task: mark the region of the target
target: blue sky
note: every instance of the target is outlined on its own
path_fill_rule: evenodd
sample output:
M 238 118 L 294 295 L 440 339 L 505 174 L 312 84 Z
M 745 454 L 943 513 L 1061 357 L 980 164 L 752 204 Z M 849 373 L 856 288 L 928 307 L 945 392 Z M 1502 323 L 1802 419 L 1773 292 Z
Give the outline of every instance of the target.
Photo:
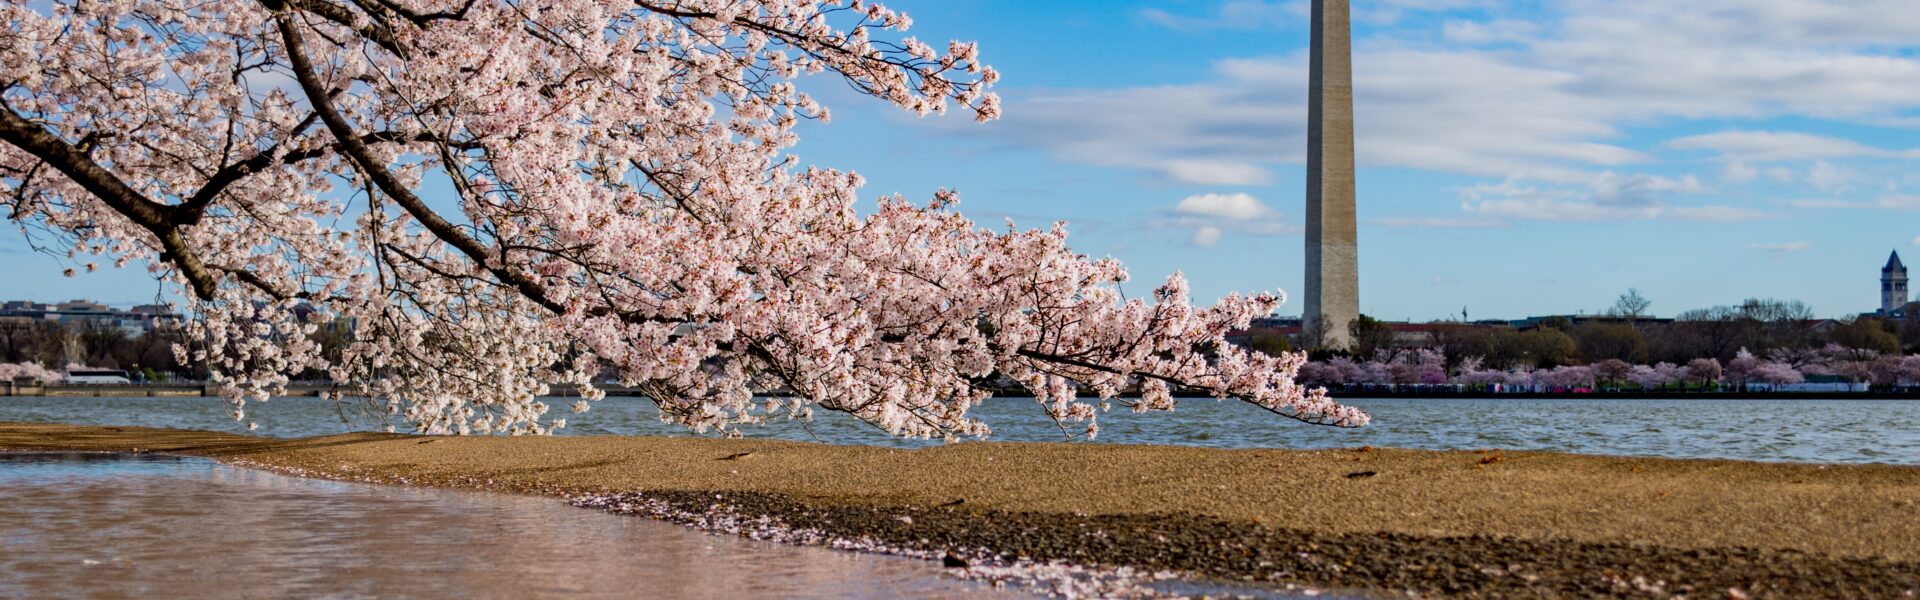
M 1469 313 L 1484 318 L 1600 310 L 1630 286 L 1641 289 L 1659 314 L 1762 296 L 1802 299 L 1831 317 L 1877 308 L 1877 271 L 1892 248 L 1920 256 L 1920 139 L 1920 15 L 1907 0 L 1540 0 L 1354 0 L 1362 311 L 1382 318 L 1424 320 Z M 869 180 L 866 197 L 896 193 L 923 199 L 942 186 L 961 190 L 963 212 L 988 225 L 1010 217 L 1024 228 L 1068 220 L 1079 250 L 1125 260 L 1140 294 L 1176 269 L 1188 274 L 1198 299 L 1247 290 L 1301 288 L 1306 28 L 1304 0 L 1120 1 L 894 0 L 916 20 L 912 34 L 928 40 L 977 40 L 985 60 L 1001 71 L 1005 119 L 982 126 L 960 116 L 913 118 L 823 80 L 806 83 L 833 109 L 832 123 L 803 126 L 802 162 L 860 171 Z M 0 234 L 0 259 L 10 263 L 0 297 L 92 297 L 119 304 L 151 300 L 157 288 L 140 268 L 62 279 L 62 261 L 25 252 L 19 234 Z

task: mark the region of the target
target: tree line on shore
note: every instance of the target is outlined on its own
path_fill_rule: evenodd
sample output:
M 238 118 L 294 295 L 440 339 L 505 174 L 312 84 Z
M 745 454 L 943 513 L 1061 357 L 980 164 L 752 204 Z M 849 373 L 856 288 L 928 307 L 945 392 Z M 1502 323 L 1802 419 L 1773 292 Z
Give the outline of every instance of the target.
M 206 366 L 177 351 L 176 346 L 186 348 L 193 345 L 180 324 L 164 321 L 147 330 L 135 332 L 106 321 L 84 320 L 70 322 L 11 320 L 0 322 L 0 380 L 29 377 L 45 382 L 63 381 L 65 368 L 81 367 L 123 370 L 136 380 L 152 381 L 185 380 L 199 381 L 208 378 Z M 318 328 L 314 335 L 326 356 L 337 356 L 350 332 L 344 323 Z M 296 380 L 325 378 L 324 372 L 310 370 L 296 375 Z
M 1302 383 L 1325 386 L 1450 384 L 1534 389 L 1710 387 L 1800 383 L 1811 377 L 1836 377 L 1845 381 L 1887 386 L 1920 380 L 1920 320 L 1895 321 L 1864 317 L 1843 321 L 1817 321 L 1805 303 L 1754 298 L 1740 304 L 1687 311 L 1670 321 L 1642 318 L 1645 302 L 1629 291 L 1609 312 L 1610 319 L 1576 323 L 1569 319 L 1546 319 L 1533 329 L 1455 325 L 1429 328 L 1421 344 L 1410 345 L 1387 325 L 1364 315 L 1352 325 L 1353 351 L 1339 353 L 1316 351 L 1298 375 Z M 63 378 L 58 365 L 123 369 L 142 380 L 203 379 L 205 368 L 180 359 L 173 346 L 190 342 L 179 327 L 164 326 L 137 333 L 104 322 L 0 321 L 0 380 L 23 376 L 51 382 Z M 327 353 L 335 353 L 349 331 L 337 324 L 316 333 Z M 1250 345 L 1269 352 L 1286 350 L 1285 342 L 1256 337 Z
M 1365 315 L 1352 325 L 1353 349 L 1349 352 L 1316 351 L 1298 379 L 1313 385 L 1444 384 L 1572 389 L 1600 387 L 1656 389 L 1670 387 L 1800 383 L 1815 376 L 1888 387 L 1920 379 L 1920 319 L 1890 320 L 1863 316 L 1839 321 L 1816 319 L 1807 304 L 1789 300 L 1751 299 L 1739 304 L 1684 311 L 1669 321 L 1645 318 L 1648 301 L 1631 290 L 1600 318 L 1581 322 L 1566 318 L 1548 318 L 1527 329 L 1442 322 L 1426 329 L 1424 343 L 1410 344 L 1401 333 Z M 1256 347 L 1274 342 L 1255 339 Z
M 1358 359 L 1342 356 L 1309 363 L 1301 368 L 1298 380 L 1303 384 L 1333 387 L 1364 385 L 1456 385 L 1541 390 L 1614 389 L 1715 389 L 1722 386 L 1745 387 L 1757 384 L 1782 385 L 1803 383 L 1812 377 L 1828 377 L 1851 383 L 1864 383 L 1876 386 L 1908 386 L 1920 380 L 1920 355 L 1892 355 L 1831 344 L 1814 350 L 1776 351 L 1763 356 L 1742 347 L 1727 363 L 1706 356 L 1683 363 L 1635 364 L 1611 358 L 1593 363 L 1540 367 L 1489 368 L 1482 357 L 1469 357 L 1451 362 L 1442 350 L 1421 348 L 1396 353 L 1388 358 Z
M 71 322 L 10 320 L 0 322 L 0 380 L 27 376 L 50 383 L 65 378 L 61 366 L 82 366 L 125 370 L 150 380 L 176 377 L 197 379 L 204 375 L 204 369 L 182 362 L 172 347 L 186 341 L 180 328 L 163 326 L 136 333 L 107 322 L 90 320 Z

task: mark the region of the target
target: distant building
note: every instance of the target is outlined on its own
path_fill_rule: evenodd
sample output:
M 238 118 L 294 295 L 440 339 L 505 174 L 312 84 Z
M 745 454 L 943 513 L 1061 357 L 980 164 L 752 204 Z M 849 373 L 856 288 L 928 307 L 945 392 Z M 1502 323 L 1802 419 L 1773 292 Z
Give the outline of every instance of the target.
M 1895 250 L 1881 271 L 1881 306 L 1878 315 L 1885 318 L 1898 319 L 1904 318 L 1903 313 L 1909 302 L 1908 281 L 1907 270 Z
M 172 311 L 171 307 L 164 305 L 140 305 L 128 310 L 117 310 L 105 304 L 84 300 L 75 300 L 54 304 L 45 304 L 28 301 L 8 301 L 0 304 L 0 322 L 30 323 L 37 322 L 53 322 L 65 325 L 78 325 L 86 323 L 100 323 L 119 328 L 131 336 L 137 336 L 154 328 L 163 322 L 178 320 L 180 316 Z
M 1478 330 L 1507 329 L 1510 322 L 1498 320 L 1483 320 L 1469 323 L 1457 322 L 1414 323 L 1410 322 L 1380 322 L 1394 333 L 1392 346 L 1398 348 L 1425 348 L 1434 346 L 1439 338 L 1447 334 Z M 1301 339 L 1305 323 L 1302 317 L 1269 316 L 1254 319 L 1248 329 L 1230 332 L 1226 337 L 1230 343 L 1249 347 L 1257 339 L 1270 336 L 1284 337 L 1298 349 L 1305 344 Z
M 1654 324 L 1669 323 L 1675 320 L 1670 318 L 1638 317 L 1631 317 L 1620 315 L 1596 314 L 1597 315 L 1578 314 L 1569 315 L 1534 316 L 1507 322 L 1510 327 L 1523 331 L 1535 329 L 1548 325 L 1562 324 L 1570 326 L 1589 324 Z
M 87 313 L 109 313 L 113 310 L 108 305 L 81 299 L 77 299 L 68 302 L 64 302 L 55 306 L 55 310 L 64 313 L 86 314 Z

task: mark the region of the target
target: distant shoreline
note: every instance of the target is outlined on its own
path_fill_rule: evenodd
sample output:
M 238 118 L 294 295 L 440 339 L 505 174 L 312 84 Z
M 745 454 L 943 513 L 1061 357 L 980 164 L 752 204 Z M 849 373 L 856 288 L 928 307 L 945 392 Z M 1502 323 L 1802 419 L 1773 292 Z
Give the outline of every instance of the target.
M 758 523 L 775 529 L 811 531 L 925 553 L 984 548 L 999 555 L 1181 572 L 1191 577 L 1278 587 L 1287 583 L 1467 597 L 1660 595 L 1786 597 L 1897 597 L 1920 586 L 1920 505 L 1920 467 L 1659 459 L 1532 452 L 1440 452 L 1371 448 L 1310 451 L 1059 443 L 967 443 L 916 450 L 761 440 L 646 437 L 443 437 L 355 434 L 288 440 L 194 431 L 118 427 L 0 424 L 0 450 L 79 450 L 183 453 L 298 475 L 378 483 L 485 490 L 566 497 L 579 504 L 742 534 L 727 523 Z

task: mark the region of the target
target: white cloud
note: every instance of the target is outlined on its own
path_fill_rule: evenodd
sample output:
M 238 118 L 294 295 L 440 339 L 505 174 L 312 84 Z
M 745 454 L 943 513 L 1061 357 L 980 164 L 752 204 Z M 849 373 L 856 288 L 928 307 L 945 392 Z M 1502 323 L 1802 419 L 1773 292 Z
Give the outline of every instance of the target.
M 1257 166 L 1240 162 L 1177 160 L 1169 163 L 1166 168 L 1166 175 L 1181 182 L 1205 185 L 1265 185 L 1272 182 L 1271 172 Z
M 1748 244 L 1747 249 L 1757 250 L 1775 253 L 1787 253 L 1803 251 L 1813 247 L 1810 243 L 1802 241 L 1794 241 L 1796 242 L 1774 243 L 1762 243 Z
M 1868 209 L 1920 211 L 1920 196 L 1897 193 L 1888 193 L 1874 200 L 1864 201 L 1856 201 L 1829 199 L 1798 200 L 1787 202 L 1791 206 L 1812 209 Z
M 1309 15 L 1309 5 L 1297 0 L 1229 0 L 1203 15 L 1176 14 L 1159 8 L 1142 9 L 1137 14 L 1148 22 L 1179 31 L 1194 32 L 1228 29 L 1261 29 L 1282 27 L 1295 23 L 1304 23 Z
M 1151 220 L 1148 224 L 1157 229 L 1192 230 L 1189 245 L 1206 247 L 1216 244 L 1226 230 L 1250 235 L 1269 236 L 1296 234 L 1299 228 L 1282 222 L 1280 213 L 1270 208 L 1253 196 L 1243 193 L 1226 194 L 1209 193 L 1189 196 L 1181 200 L 1163 217 Z
M 1009 101 L 1017 105 L 1001 120 L 977 128 L 945 119 L 941 123 L 965 135 L 990 135 L 1015 144 L 1044 149 L 1063 161 L 1141 170 L 1178 182 L 1205 185 L 1241 185 L 1272 180 L 1264 165 L 1304 161 L 1306 108 L 1304 104 L 1229 98 L 1241 91 L 1207 86 L 1170 86 L 1157 88 L 1055 92 L 1021 98 L 1008 91 Z M 1260 127 L 1264 132 L 1247 132 L 1248 127 Z
M 1878 208 L 1904 210 L 1920 210 L 1920 195 L 1916 195 L 1897 193 L 1892 193 L 1881 196 L 1875 203 Z
M 1436 217 L 1386 217 L 1367 221 L 1368 225 L 1391 228 L 1471 229 L 1504 227 L 1509 224 L 1501 219 L 1483 218 Z
M 1537 24 L 1525 21 L 1504 19 L 1485 22 L 1457 19 L 1448 21 L 1442 27 L 1442 38 L 1448 42 L 1471 45 L 1523 42 L 1535 39 L 1541 30 Z
M 1202 226 L 1194 230 L 1188 244 L 1195 247 L 1212 247 L 1217 245 L 1221 238 L 1223 233 L 1218 227 L 1208 226 Z
M 1838 167 L 1826 161 L 1818 161 L 1810 167 L 1805 181 L 1815 188 L 1828 193 L 1835 193 L 1845 190 L 1850 183 L 1860 178 L 1857 174 L 1850 170 Z
M 1744 222 L 1771 219 L 1777 215 L 1762 211 L 1740 207 L 1721 205 L 1710 205 L 1706 206 L 1678 206 L 1666 208 L 1659 216 L 1673 220 L 1717 222 Z
M 1448 12 L 1497 5 L 1496 0 L 1372 0 L 1352 9 L 1352 19 L 1362 22 L 1383 25 L 1394 24 L 1410 14 L 1425 12 Z
M 1668 119 L 1760 119 L 1793 114 L 1872 123 L 1901 118 L 1920 105 L 1920 87 L 1891 84 L 1920 79 L 1920 57 L 1896 48 L 1915 48 L 1920 28 L 1912 12 L 1884 0 L 1856 9 L 1787 1 L 1701 0 L 1678 12 L 1664 0 L 1568 0 L 1558 20 L 1537 28 L 1552 34 L 1520 41 L 1524 25 L 1498 20 L 1452 27 L 1456 40 L 1436 46 L 1419 30 L 1400 40 L 1390 34 L 1361 40 L 1354 50 L 1358 158 L 1366 165 L 1411 167 L 1475 175 L 1552 177 L 1569 171 L 1650 162 L 1652 155 L 1619 145 L 1623 127 Z M 1305 145 L 1306 56 L 1292 55 L 1221 60 L 1214 65 L 1214 77 L 1199 83 L 1092 91 L 1056 91 L 1020 98 L 1009 92 L 1006 133 L 1022 143 L 1049 149 L 1070 160 L 1164 171 L 1174 159 L 1220 160 L 1251 165 L 1301 162 Z M 1799 133 L 1736 130 L 1677 139 L 1672 147 L 1753 154 L 1761 158 L 1882 155 L 1907 151 L 1877 149 L 1847 140 Z M 1520 50 L 1471 46 L 1495 38 L 1519 40 Z
M 1667 146 L 1684 150 L 1709 150 L 1735 160 L 1768 161 L 1868 156 L 1905 156 L 1913 153 L 1880 149 L 1849 140 L 1833 137 L 1791 132 L 1747 131 L 1727 131 L 1717 133 L 1689 136 L 1670 141 Z
M 1153 8 L 1142 9 L 1135 14 L 1150 23 L 1179 31 L 1194 33 L 1223 30 L 1271 29 L 1306 25 L 1311 16 L 1311 4 L 1306 0 L 1228 0 L 1197 14 Z M 1378 24 L 1393 24 L 1411 13 L 1452 11 L 1492 5 L 1495 0 L 1372 0 L 1350 10 L 1354 21 Z
M 1562 0 L 1538 17 L 1496 3 L 1467 0 L 1384 0 L 1354 13 L 1357 20 L 1404 11 L 1475 11 L 1383 30 L 1355 41 L 1356 155 L 1363 167 L 1404 167 L 1574 190 L 1559 199 L 1485 198 L 1467 204 L 1472 217 L 1619 219 L 1663 218 L 1754 219 L 1766 214 L 1735 206 L 1688 206 L 1668 196 L 1712 193 L 1696 180 L 1670 179 L 1692 189 L 1628 186 L 1610 191 L 1596 179 L 1660 162 L 1654 151 L 1706 151 L 1727 162 L 1715 180 L 1737 185 L 1754 181 L 1799 182 L 1835 190 L 1859 185 L 1837 164 L 1816 172 L 1808 165 L 1755 164 L 1849 158 L 1920 158 L 1920 150 L 1880 148 L 1841 138 L 1737 125 L 1790 116 L 1880 127 L 1920 119 L 1920 86 L 1902 85 L 1920 78 L 1920 17 L 1907 0 L 1860 0 L 1843 4 L 1802 0 L 1695 0 L 1679 11 L 1670 0 Z M 1089 90 L 1007 90 L 1007 119 L 978 131 L 1073 162 L 1136 169 L 1171 181 L 1213 185 L 1259 185 L 1271 182 L 1274 167 L 1304 163 L 1307 67 L 1305 53 L 1217 60 L 1210 75 L 1191 83 Z M 1299 2 L 1239 0 L 1205 14 L 1223 28 L 1230 21 L 1303 28 Z M 1638 147 L 1626 130 L 1696 120 L 1736 123 L 1727 130 Z
M 1510 178 L 1502 183 L 1471 186 L 1461 191 L 1461 208 L 1467 212 L 1493 218 L 1552 221 L 1624 221 L 1658 219 L 1724 222 L 1747 221 L 1770 218 L 1770 214 L 1756 210 L 1726 205 L 1676 205 L 1670 200 L 1673 195 L 1701 193 L 1706 188 L 1694 177 L 1671 178 L 1645 175 L 1621 175 L 1609 172 L 1595 177 L 1584 186 L 1527 183 L 1519 178 Z
M 1919 246 L 1920 246 L 1920 236 L 1918 236 L 1912 241 L 1912 245 Z
M 1355 49 L 1357 157 L 1363 165 L 1398 165 L 1488 177 L 1523 177 L 1562 184 L 1589 178 L 1596 169 L 1653 162 L 1652 154 L 1623 145 L 1624 129 L 1675 119 L 1765 119 L 1787 114 L 1875 123 L 1905 119 L 1920 106 L 1920 89 L 1898 81 L 1920 81 L 1920 43 L 1920 15 L 1903 0 L 1862 0 L 1845 5 L 1779 0 L 1699 0 L 1678 11 L 1669 0 L 1568 0 L 1542 21 L 1446 18 L 1439 43 L 1430 30 L 1395 29 L 1359 40 Z M 1008 116 L 999 126 L 982 129 L 1076 162 L 1129 167 L 1203 185 L 1256 185 L 1268 164 L 1305 162 L 1307 57 L 1298 53 L 1213 62 L 1213 76 L 1199 83 L 1099 90 L 1008 91 Z M 1839 138 L 1772 131 L 1725 131 L 1674 140 L 1669 148 L 1710 151 L 1751 161 L 1854 156 L 1908 156 L 1907 150 L 1886 150 Z M 1237 0 L 1207 13 L 1215 27 L 1297 22 L 1306 3 Z M 1444 12 L 1481 8 L 1499 14 L 1498 4 L 1460 0 L 1400 0 L 1376 4 L 1381 12 Z M 1487 41 L 1514 44 L 1483 48 Z
M 1759 176 L 1759 170 L 1746 166 L 1741 160 L 1733 160 L 1728 162 L 1722 171 L 1721 177 L 1724 182 L 1739 184 L 1751 182 Z
M 1398 166 L 1492 177 L 1523 176 L 1558 181 L 1589 178 L 1588 168 L 1651 162 L 1650 155 L 1603 141 L 1621 134 L 1608 120 L 1581 113 L 1601 112 L 1567 74 L 1507 62 L 1503 57 L 1485 53 L 1397 50 L 1357 54 L 1356 157 L 1363 166 Z M 1017 145 L 1040 148 L 1063 160 L 1085 164 L 1134 168 L 1182 182 L 1215 185 L 1265 181 L 1271 165 L 1305 163 L 1307 57 L 1298 53 L 1283 57 L 1223 60 L 1215 64 L 1213 80 L 1190 85 L 1043 92 L 1023 97 L 1008 91 L 1009 108 L 1003 121 L 962 131 L 999 137 Z M 1233 165 L 1201 169 L 1194 165 Z
M 1190 196 L 1180 201 L 1174 208 L 1175 213 L 1199 217 L 1235 220 L 1256 220 L 1270 218 L 1277 214 L 1256 198 L 1245 193 L 1225 194 L 1210 193 Z
M 1664 195 L 1678 193 L 1700 193 L 1706 188 L 1694 175 L 1686 175 L 1676 179 L 1659 176 L 1641 175 L 1621 175 L 1610 171 L 1601 174 L 1590 183 L 1595 201 L 1605 204 L 1616 205 L 1643 205 L 1659 203 Z

